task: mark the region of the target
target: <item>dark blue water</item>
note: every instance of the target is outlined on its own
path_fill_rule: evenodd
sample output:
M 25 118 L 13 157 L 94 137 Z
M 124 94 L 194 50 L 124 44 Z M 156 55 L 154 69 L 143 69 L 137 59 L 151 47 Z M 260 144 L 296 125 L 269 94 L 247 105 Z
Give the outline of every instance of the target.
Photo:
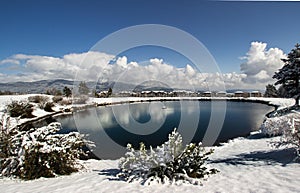
M 163 143 L 168 139 L 168 135 L 175 127 L 182 134 L 184 143 L 194 142 L 198 143 L 202 141 L 208 129 L 216 136 L 215 144 L 226 141 L 233 138 L 247 135 L 252 131 L 257 130 L 262 122 L 265 114 L 273 110 L 275 108 L 263 104 L 247 102 L 220 102 L 200 101 L 172 101 L 168 102 L 161 102 L 139 103 L 94 108 L 75 113 L 73 116 L 62 117 L 57 120 L 62 123 L 63 128 L 62 132 L 66 132 L 76 130 L 84 134 L 89 134 L 88 139 L 96 143 L 96 147 L 93 152 L 100 158 L 107 159 L 118 158 L 124 155 L 126 144 L 131 143 L 134 147 L 138 147 L 140 142 L 144 142 L 148 146 L 150 145 L 154 147 Z M 218 126 L 215 122 L 221 123 L 219 132 Z

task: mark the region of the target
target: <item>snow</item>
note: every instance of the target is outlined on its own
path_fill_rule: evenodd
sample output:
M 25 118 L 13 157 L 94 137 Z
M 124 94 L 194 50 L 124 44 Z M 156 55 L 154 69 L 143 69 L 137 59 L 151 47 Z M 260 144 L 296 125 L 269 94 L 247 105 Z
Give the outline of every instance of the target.
M 85 168 L 81 172 L 73 174 L 69 176 L 63 176 L 48 179 L 44 178 L 31 181 L 24 181 L 8 179 L 0 180 L 0 192 L 24 192 L 22 193 L 31 192 L 125 192 L 123 193 L 142 192 L 148 193 L 157 192 L 237 192 L 299 192 L 300 167 L 299 163 L 292 162 L 294 154 L 290 149 L 273 149 L 268 144 L 269 138 L 254 138 L 257 134 L 253 134 L 251 139 L 238 138 L 220 147 L 215 147 L 215 152 L 211 157 L 211 167 L 218 169 L 220 172 L 209 177 L 208 180 L 203 182 L 203 186 L 199 186 L 184 184 L 179 185 L 161 184 L 147 186 L 143 186 L 136 182 L 128 183 L 120 180 L 115 176 L 118 166 L 118 160 L 91 160 L 83 161 Z M 274 138 L 271 140 L 278 140 L 278 138 Z
M 291 98 L 267 98 L 255 97 L 251 97 L 247 99 L 252 100 L 253 100 L 269 102 L 269 104 L 278 106 L 278 109 L 287 108 L 285 107 L 291 106 L 295 104 L 295 100 Z
M 270 146 L 270 141 L 279 141 L 280 137 L 265 138 L 258 132 L 254 132 L 247 138 L 237 138 L 226 143 L 218 147 L 214 147 L 215 153 L 210 156 L 210 167 L 218 169 L 220 172 L 209 177 L 208 180 L 203 182 L 203 186 L 184 184 L 179 185 L 171 184 L 141 185 L 137 182 L 129 183 L 119 180 L 116 176 L 119 160 L 92 160 L 81 161 L 84 167 L 80 172 L 72 174 L 68 176 L 61 176 L 54 178 L 42 178 L 30 181 L 25 181 L 6 178 L 0 179 L 0 192 L 23 192 L 21 193 L 32 192 L 122 192 L 126 193 L 141 192 L 149 193 L 158 192 L 283 192 L 300 192 L 299 179 L 300 181 L 300 163 L 293 160 L 295 156 L 293 149 L 275 149 Z M 89 102 L 104 103 L 147 100 L 152 99 L 160 100 L 166 98 L 108 98 L 90 99 Z M 252 100 L 258 100 L 270 102 L 271 104 L 278 105 L 282 108 L 294 104 L 294 99 L 260 98 L 248 98 Z M 4 109 L 3 104 L 7 104 L 11 99 L 27 99 L 28 95 L 23 96 L 0 96 L 0 109 Z M 43 115 L 43 111 L 35 111 L 35 115 Z

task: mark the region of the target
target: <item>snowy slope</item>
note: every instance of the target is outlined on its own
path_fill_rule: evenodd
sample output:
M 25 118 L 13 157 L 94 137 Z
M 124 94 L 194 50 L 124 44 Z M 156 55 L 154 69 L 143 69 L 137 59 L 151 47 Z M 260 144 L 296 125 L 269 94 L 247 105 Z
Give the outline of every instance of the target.
M 215 152 L 210 158 L 211 167 L 216 168 L 221 172 L 209 177 L 208 180 L 203 182 L 203 186 L 188 185 L 186 184 L 178 185 L 160 184 L 147 186 L 143 186 L 136 182 L 130 183 L 118 180 L 115 176 L 118 168 L 118 160 L 93 160 L 81 161 L 86 168 L 69 176 L 62 176 L 55 178 L 44 178 L 31 181 L 23 181 L 15 179 L 0 179 L 0 192 L 76 192 L 126 192 L 130 193 L 139 192 L 151 193 L 158 192 L 237 192 L 300 192 L 299 179 L 300 181 L 300 163 L 293 161 L 295 154 L 291 149 L 274 149 L 268 144 L 272 140 L 279 140 L 279 137 L 269 138 L 264 138 L 257 132 L 252 134 L 249 138 L 238 138 L 228 142 L 219 147 L 215 147 Z M 278 105 L 289 106 L 295 102 L 292 100 L 260 98 L 256 100 L 266 100 Z M 127 99 L 114 98 L 112 99 L 90 99 L 98 103 L 125 100 Z M 0 96 L 0 104 L 4 104 L 7 97 L 4 98 Z M 134 98 L 131 100 L 140 100 L 143 98 Z M 44 114 L 36 111 L 35 114 Z

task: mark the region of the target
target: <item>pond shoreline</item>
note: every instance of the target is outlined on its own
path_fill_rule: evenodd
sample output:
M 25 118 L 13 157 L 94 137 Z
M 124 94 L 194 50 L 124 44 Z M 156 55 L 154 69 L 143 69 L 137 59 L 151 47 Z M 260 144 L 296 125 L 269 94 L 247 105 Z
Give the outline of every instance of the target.
M 151 102 L 156 102 L 179 101 L 221 101 L 242 102 L 259 103 L 274 107 L 275 109 L 264 116 L 268 117 L 269 114 L 271 114 L 277 111 L 282 105 L 273 102 L 267 98 L 259 98 L 261 97 L 253 98 L 240 98 L 218 97 L 143 97 L 129 97 L 125 98 L 121 97 L 117 98 L 111 97 L 113 98 L 90 98 L 87 104 L 73 105 L 61 108 L 61 110 L 55 111 L 42 116 L 38 116 L 34 118 L 24 121 L 16 126 L 22 129 L 32 126 L 37 127 L 41 125 L 42 121 L 47 123 L 52 120 L 58 117 L 62 116 L 66 116 L 74 113 L 92 108 L 103 106 L 110 106 L 126 104 L 140 103 Z

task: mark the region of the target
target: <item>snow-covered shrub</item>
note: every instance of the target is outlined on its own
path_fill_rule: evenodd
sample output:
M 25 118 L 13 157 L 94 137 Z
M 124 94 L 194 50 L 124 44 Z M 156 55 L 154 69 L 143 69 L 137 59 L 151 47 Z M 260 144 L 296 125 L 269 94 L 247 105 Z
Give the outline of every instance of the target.
M 0 175 L 3 176 L 15 176 L 24 179 L 33 179 L 41 177 L 52 177 L 58 175 L 62 175 L 69 174 L 76 171 L 78 165 L 77 161 L 81 155 L 85 154 L 82 149 L 82 148 L 87 141 L 84 140 L 82 135 L 77 132 L 73 132 L 66 134 L 57 134 L 57 132 L 60 128 L 60 123 L 52 123 L 47 126 L 39 128 L 34 128 L 24 131 L 19 130 L 17 127 L 10 127 L 8 119 L 2 119 L 0 126 L 1 137 Z
M 85 104 L 89 98 L 87 95 L 79 95 L 79 97 L 73 98 L 73 104 Z
M 292 126 L 292 124 L 290 120 L 287 116 L 282 116 L 278 117 L 266 118 L 262 124 L 260 128 L 262 132 L 263 133 L 269 136 L 275 136 L 282 135 L 286 129 L 287 128 L 291 128 Z
M 33 105 L 26 101 L 12 101 L 11 103 L 7 105 L 7 111 L 11 117 L 29 118 L 35 117 L 32 115 L 33 109 Z
M 275 147 L 279 147 L 284 146 L 291 147 L 295 148 L 298 157 L 300 157 L 300 121 L 299 119 L 295 119 L 293 118 L 292 120 L 288 120 L 288 121 L 290 124 L 290 126 L 285 128 L 283 131 L 283 133 L 280 139 L 280 141 L 274 143 Z
M 13 129 L 10 124 L 10 117 L 6 116 L 3 115 L 1 119 L 0 120 L 0 149 L 0 159 L 3 158 L 10 156 L 9 155 L 9 148 L 11 145 L 11 144 L 10 140 L 12 135 L 14 135 L 15 131 Z
M 272 141 L 271 144 L 277 148 L 283 146 L 292 147 L 296 149 L 297 153 L 298 157 L 299 156 L 300 150 L 300 123 L 299 119 L 296 119 L 297 115 L 293 114 L 289 114 L 289 115 L 267 118 L 261 126 L 261 132 L 269 136 L 280 136 L 280 140 L 278 141 Z
M 72 104 L 72 100 L 70 99 L 64 99 L 61 101 L 59 101 L 59 104 L 62 105 L 71 105 Z
M 38 103 L 43 104 L 49 101 L 49 97 L 48 96 L 36 95 L 34 96 L 30 96 L 28 97 L 28 101 L 34 103 Z
M 141 180 L 142 183 L 151 183 L 152 181 L 161 182 L 171 182 L 181 180 L 189 183 L 196 184 L 200 183 L 199 178 L 203 178 L 218 171 L 214 169 L 209 169 L 205 167 L 205 162 L 210 154 L 214 151 L 205 151 L 201 144 L 189 144 L 184 149 L 182 142 L 182 137 L 175 129 L 169 136 L 169 140 L 160 146 L 156 147 L 155 149 L 151 147 L 149 151 L 146 150 L 145 145 L 141 142 L 139 150 L 134 150 L 130 143 L 127 147 L 128 151 L 123 158 L 120 159 L 119 168 L 122 170 L 118 176 L 130 182 L 136 180 Z
M 19 163 L 18 159 L 16 159 L 16 156 L 11 155 L 13 154 L 18 154 L 17 150 L 19 145 L 19 141 L 15 141 L 14 137 L 18 132 L 19 131 L 15 127 L 11 125 L 11 119 L 9 116 L 3 115 L 1 119 L 0 120 L 0 176 L 9 176 L 9 174 L 13 174 L 13 173 L 17 172 Z

